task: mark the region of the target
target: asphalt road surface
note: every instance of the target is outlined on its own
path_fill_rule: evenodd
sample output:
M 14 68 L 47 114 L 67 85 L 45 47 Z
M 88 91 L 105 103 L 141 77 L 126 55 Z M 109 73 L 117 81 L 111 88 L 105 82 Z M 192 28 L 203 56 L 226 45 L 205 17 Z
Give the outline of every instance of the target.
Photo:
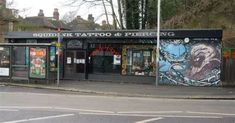
M 0 89 L 0 123 L 235 123 L 235 100 L 192 100 L 170 99 L 139 98 L 129 97 L 102 96 L 98 95 L 82 95 L 78 93 L 74 93 L 59 91 L 54 91 L 39 89 L 34 89 L 13 87 L 1 86 Z

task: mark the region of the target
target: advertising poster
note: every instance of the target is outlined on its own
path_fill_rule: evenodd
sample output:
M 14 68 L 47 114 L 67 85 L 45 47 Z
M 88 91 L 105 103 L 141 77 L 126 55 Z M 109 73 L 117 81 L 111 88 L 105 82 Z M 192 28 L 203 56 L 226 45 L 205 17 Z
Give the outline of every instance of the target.
M 9 47 L 0 47 L 0 76 L 9 76 L 10 62 L 10 51 Z
M 54 47 L 50 47 L 50 71 L 52 72 L 56 71 L 56 48 Z
M 38 48 L 30 48 L 30 72 L 29 70 L 30 74 L 30 78 L 46 78 L 46 48 L 42 48 L 36 47 Z

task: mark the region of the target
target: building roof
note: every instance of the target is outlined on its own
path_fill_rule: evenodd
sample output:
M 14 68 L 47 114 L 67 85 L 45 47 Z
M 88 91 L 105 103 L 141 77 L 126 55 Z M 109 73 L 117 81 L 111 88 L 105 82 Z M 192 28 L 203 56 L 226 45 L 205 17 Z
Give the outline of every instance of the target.
M 48 28 L 53 29 L 61 28 L 61 30 L 70 30 L 70 29 L 64 22 L 59 20 L 55 20 L 45 17 L 36 16 L 34 17 L 28 17 L 23 20 L 23 22 L 29 23 L 35 25 Z
M 97 30 L 97 28 L 100 28 L 99 24 L 97 24 L 93 21 L 89 20 L 91 21 L 87 20 L 84 19 L 80 17 L 82 16 L 77 16 L 76 18 L 69 23 L 68 22 L 68 26 L 72 29 L 70 30 Z
M 51 23 L 56 27 L 61 29 L 62 30 L 71 30 L 71 28 L 66 24 L 64 22 L 60 20 L 49 20 L 50 24 Z
M 36 17 L 28 17 L 23 20 L 23 22 L 29 23 L 35 25 L 43 27 L 52 28 L 52 29 L 56 29 L 57 27 L 50 22 L 44 17 L 34 16 Z

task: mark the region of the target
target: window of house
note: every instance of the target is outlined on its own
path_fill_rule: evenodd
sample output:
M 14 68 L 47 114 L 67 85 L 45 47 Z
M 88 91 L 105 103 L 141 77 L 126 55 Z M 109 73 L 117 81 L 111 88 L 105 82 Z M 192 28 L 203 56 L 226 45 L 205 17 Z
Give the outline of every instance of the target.
M 14 26 L 13 22 L 9 22 L 9 31 L 13 31 L 14 27 L 13 24 Z

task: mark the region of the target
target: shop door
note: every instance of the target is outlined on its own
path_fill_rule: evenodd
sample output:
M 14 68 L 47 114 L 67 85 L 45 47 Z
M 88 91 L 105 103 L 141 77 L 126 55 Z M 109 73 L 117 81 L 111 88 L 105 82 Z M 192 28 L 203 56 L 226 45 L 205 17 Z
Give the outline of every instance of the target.
M 85 51 L 79 51 L 71 50 L 67 50 L 65 56 L 66 56 L 65 59 L 64 77 L 66 79 L 67 79 L 84 80 L 85 78 Z

